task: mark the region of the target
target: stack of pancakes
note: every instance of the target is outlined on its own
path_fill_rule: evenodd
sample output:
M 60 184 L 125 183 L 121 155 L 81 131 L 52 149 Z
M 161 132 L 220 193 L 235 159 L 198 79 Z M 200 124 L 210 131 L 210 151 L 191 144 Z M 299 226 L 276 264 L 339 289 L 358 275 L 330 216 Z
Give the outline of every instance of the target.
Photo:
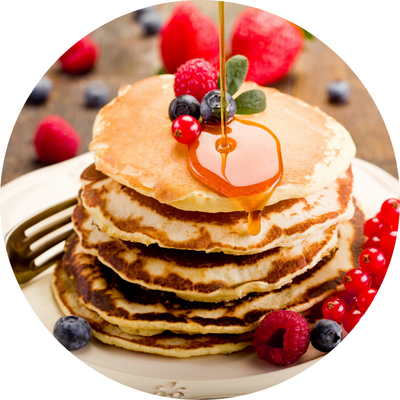
M 100 111 L 95 121 L 91 148 L 96 162 L 83 172 L 78 204 L 72 215 L 76 233 L 67 241 L 65 256 L 54 272 L 53 289 L 57 300 L 64 313 L 79 315 L 88 320 L 92 327 L 93 335 L 103 342 L 137 351 L 180 357 L 235 352 L 251 344 L 253 332 L 267 313 L 277 309 L 289 309 L 303 313 L 341 288 L 343 274 L 355 267 L 362 242 L 362 214 L 354 205 L 352 193 L 353 181 L 350 164 L 356 150 L 348 132 L 333 119 L 318 109 L 288 95 L 247 82 L 242 85 L 241 91 L 258 88 L 266 92 L 267 108 L 263 113 L 240 117 L 262 124 L 272 130 L 281 143 L 284 176 L 263 211 L 260 234 L 252 236 L 247 233 L 247 214 L 237 202 L 204 185 L 191 174 L 187 165 L 187 146 L 176 142 L 171 135 L 168 107 L 174 96 L 172 75 L 149 78 L 122 88 L 115 99 Z

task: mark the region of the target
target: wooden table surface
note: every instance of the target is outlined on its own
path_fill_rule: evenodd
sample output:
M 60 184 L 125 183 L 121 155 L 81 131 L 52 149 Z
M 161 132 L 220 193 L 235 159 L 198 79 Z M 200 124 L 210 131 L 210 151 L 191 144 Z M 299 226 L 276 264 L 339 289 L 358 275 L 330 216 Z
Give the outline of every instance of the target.
M 81 154 L 87 151 L 91 136 L 92 125 L 98 109 L 86 108 L 84 101 L 84 91 L 88 82 L 100 80 L 110 86 L 111 98 L 116 96 L 118 88 L 125 84 L 134 82 L 157 73 L 162 65 L 159 53 L 159 36 L 144 37 L 140 26 L 134 19 L 132 14 L 127 14 L 99 28 L 91 34 L 101 47 L 101 55 L 94 69 L 85 75 L 71 76 L 63 73 L 57 61 L 45 74 L 54 82 L 51 95 L 45 104 L 37 106 L 25 105 L 16 123 L 7 149 L 2 178 L 2 185 L 24 174 L 44 166 L 37 159 L 32 143 L 33 134 L 40 120 L 50 114 L 57 114 L 69 121 L 82 136 Z M 357 147 L 357 157 L 368 161 L 380 167 L 398 178 L 398 173 L 391 141 L 379 112 L 364 86 L 350 69 L 339 57 L 320 41 L 315 39 L 306 41 L 304 50 L 290 74 L 281 81 L 272 86 L 284 92 L 300 98 L 312 105 L 316 105 L 339 121 L 350 132 Z M 330 104 L 327 99 L 326 86 L 332 79 L 347 79 L 351 86 L 351 95 L 348 103 L 340 105 Z M 226 35 L 228 40 L 235 17 L 245 7 L 230 3 L 226 7 Z M 216 2 L 193 1 L 198 8 L 217 22 L 218 12 Z M 175 3 L 156 6 L 164 21 L 168 18 Z

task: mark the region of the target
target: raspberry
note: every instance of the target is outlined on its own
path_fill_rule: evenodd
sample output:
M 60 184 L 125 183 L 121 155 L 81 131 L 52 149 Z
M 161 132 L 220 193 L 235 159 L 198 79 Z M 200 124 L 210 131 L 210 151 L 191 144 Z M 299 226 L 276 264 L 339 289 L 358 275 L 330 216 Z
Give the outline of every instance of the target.
M 39 159 L 44 163 L 51 164 L 67 160 L 75 156 L 81 143 L 80 136 L 70 124 L 62 118 L 56 115 L 49 115 L 40 122 L 34 136 L 34 145 Z
M 219 54 L 219 44 L 218 27 L 210 18 L 200 13 L 192 3 L 188 2 L 181 2 L 174 9 L 170 19 L 164 24 L 161 30 L 161 40 L 160 45 L 161 55 L 165 68 L 169 73 L 173 74 L 177 71 L 178 67 L 187 61 L 196 58 L 202 58 L 218 66 Z
M 65 72 L 71 74 L 79 74 L 87 72 L 93 67 L 99 55 L 99 49 L 97 44 L 91 37 L 87 36 L 76 43 L 62 55 L 59 59 L 60 62 L 64 71 Z
M 284 77 L 293 65 L 303 46 L 304 41 L 304 37 L 300 29 L 288 21 L 277 16 L 261 10 L 253 8 L 247 8 L 240 14 L 235 22 L 233 29 L 232 42 L 232 55 L 240 54 L 246 56 L 249 61 L 249 67 L 246 79 L 257 83 L 264 86 L 268 85 Z
M 218 72 L 210 62 L 197 58 L 188 61 L 184 64 L 180 66 L 175 76 L 174 85 L 175 96 L 177 97 L 185 94 L 189 94 L 195 97 L 200 103 L 205 94 L 213 90 L 217 89 Z
M 277 310 L 269 313 L 263 320 L 255 333 L 253 341 L 253 345 L 259 358 L 274 364 L 285 366 L 295 363 L 307 350 L 310 340 L 310 328 L 305 318 L 299 314 L 293 311 L 283 310 Z

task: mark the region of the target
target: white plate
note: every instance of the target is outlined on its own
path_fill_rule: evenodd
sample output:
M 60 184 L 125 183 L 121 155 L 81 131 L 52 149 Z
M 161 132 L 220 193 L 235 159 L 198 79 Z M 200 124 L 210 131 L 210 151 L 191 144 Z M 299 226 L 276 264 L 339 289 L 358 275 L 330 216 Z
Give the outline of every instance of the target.
M 259 360 L 251 348 L 231 355 L 208 356 L 180 359 L 131 352 L 120 348 L 104 345 L 93 339 L 90 345 L 73 353 L 77 357 L 95 370 L 112 379 L 127 386 L 150 393 L 168 397 L 183 398 L 218 398 L 236 396 L 255 392 L 273 386 L 290 378 L 314 364 L 323 355 L 311 347 L 295 366 L 284 368 L 276 367 Z M 2 226 L 4 234 L 16 224 L 39 211 L 75 195 L 80 187 L 79 175 L 93 160 L 93 155 L 88 153 L 69 161 L 35 171 L 17 179 L 3 186 L 0 201 Z M 377 167 L 356 158 L 353 163 L 353 170 L 355 181 L 355 196 L 361 203 L 368 219 L 376 213 L 382 203 L 386 198 L 399 196 L 399 183 L 394 177 Z M 50 269 L 30 282 L 22 286 L 22 290 L 33 310 L 51 333 L 55 322 L 62 315 L 52 295 L 50 284 Z

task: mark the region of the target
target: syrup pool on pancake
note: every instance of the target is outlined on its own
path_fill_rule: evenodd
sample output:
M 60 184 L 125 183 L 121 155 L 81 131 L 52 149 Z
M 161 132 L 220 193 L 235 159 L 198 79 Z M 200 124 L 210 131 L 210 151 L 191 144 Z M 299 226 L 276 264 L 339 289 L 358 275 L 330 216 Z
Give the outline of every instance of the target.
M 196 177 L 209 186 L 229 197 L 235 198 L 249 214 L 248 233 L 256 236 L 261 230 L 260 221 L 262 211 L 282 177 L 283 167 L 279 141 L 271 131 L 262 125 L 252 122 L 234 118 L 227 126 L 227 138 L 228 146 L 221 146 L 221 126 L 206 125 L 198 138 L 189 145 L 188 159 L 189 167 Z

